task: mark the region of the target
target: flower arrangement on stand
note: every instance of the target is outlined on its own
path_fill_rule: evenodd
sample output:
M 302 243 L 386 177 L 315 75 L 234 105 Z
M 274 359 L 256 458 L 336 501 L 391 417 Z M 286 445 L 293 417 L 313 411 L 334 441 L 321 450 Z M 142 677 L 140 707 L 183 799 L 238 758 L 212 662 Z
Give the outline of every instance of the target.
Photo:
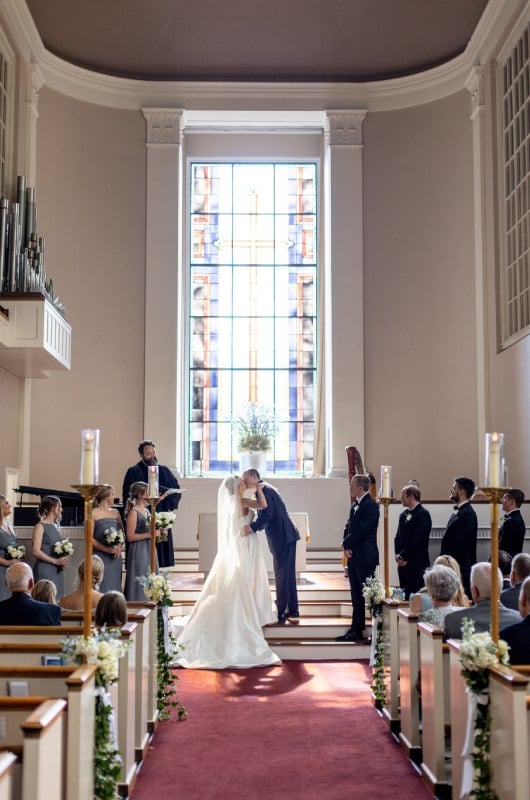
M 63 643 L 63 652 L 69 660 L 75 663 L 87 663 L 96 665 L 95 732 L 94 771 L 94 797 L 98 800 L 116 800 L 116 782 L 120 779 L 122 760 L 117 746 L 114 713 L 108 687 L 118 681 L 119 667 L 119 660 L 126 650 L 128 644 L 120 639 L 119 631 L 103 629 L 101 630 L 93 629 L 91 636 L 87 638 L 81 636 L 73 638 L 69 637 Z
M 243 411 L 238 417 L 235 422 L 236 429 L 238 434 L 238 442 L 239 450 L 243 452 L 254 452 L 258 451 L 265 452 L 271 448 L 272 440 L 277 432 L 278 428 L 278 424 L 273 411 L 267 407 L 253 401 L 248 403 Z
M 175 512 L 171 511 L 159 511 L 161 512 L 156 512 L 155 525 L 157 533 L 156 534 L 157 541 L 167 541 L 168 537 L 167 529 L 172 525 L 176 518 Z
M 491 724 L 489 682 L 488 668 L 496 664 L 508 664 L 508 647 L 504 641 L 494 642 L 489 632 L 475 633 L 474 621 L 464 618 L 460 658 L 462 665 L 461 673 L 466 682 L 469 701 L 468 712 L 468 734 L 464 749 L 464 765 L 461 795 L 468 795 L 476 800 L 497 800 L 497 796 L 493 788 L 490 754 Z
M 170 627 L 167 607 L 174 605 L 171 596 L 171 587 L 166 573 L 149 573 L 145 576 L 136 577 L 142 586 L 147 599 L 157 604 L 157 706 L 160 720 L 167 720 L 171 718 L 171 710 L 177 708 L 178 719 L 186 719 L 187 711 L 178 698 L 176 683 L 178 676 L 172 666 L 177 644 Z
M 383 612 L 382 603 L 385 598 L 385 589 L 381 581 L 376 576 L 368 577 L 363 586 L 363 597 L 372 617 L 372 642 L 370 660 L 372 675 L 371 689 L 375 697 L 376 707 L 380 709 L 384 706 L 386 698 L 385 689 Z

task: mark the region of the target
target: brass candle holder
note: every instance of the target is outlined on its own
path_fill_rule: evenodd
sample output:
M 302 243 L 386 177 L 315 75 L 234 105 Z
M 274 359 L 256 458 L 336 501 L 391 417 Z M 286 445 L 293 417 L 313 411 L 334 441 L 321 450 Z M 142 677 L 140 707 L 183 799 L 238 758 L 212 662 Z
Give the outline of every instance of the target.
M 499 638 L 499 616 L 498 601 L 499 593 L 498 572 L 499 560 L 498 556 L 499 550 L 499 504 L 507 488 L 495 487 L 479 487 L 479 491 L 485 495 L 490 503 L 491 537 L 491 635 L 494 642 L 498 642 Z
M 384 525 L 383 532 L 384 530 L 384 575 L 385 597 L 390 597 L 389 570 L 389 513 L 388 509 L 392 499 L 388 497 L 380 497 L 379 500 L 384 510 L 384 515 L 383 519 Z
M 84 548 L 84 603 L 83 634 L 86 638 L 90 636 L 92 624 L 92 605 L 91 601 L 92 583 L 92 567 L 93 539 L 94 523 L 92 513 L 92 501 L 100 488 L 100 484 L 71 485 L 84 499 L 84 535 L 85 539 Z
M 147 498 L 150 508 L 150 532 L 151 536 L 150 547 L 150 559 L 151 557 L 150 569 L 153 574 L 156 570 L 156 506 L 159 499 L 157 496 Z

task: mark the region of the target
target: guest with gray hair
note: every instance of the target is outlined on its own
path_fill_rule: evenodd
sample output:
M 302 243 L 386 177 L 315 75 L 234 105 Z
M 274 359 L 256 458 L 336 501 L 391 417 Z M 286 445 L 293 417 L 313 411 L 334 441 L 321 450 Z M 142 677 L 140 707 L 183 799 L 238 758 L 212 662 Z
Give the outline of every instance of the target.
M 510 650 L 509 652 L 510 664 L 515 665 L 526 664 L 530 664 L 530 577 L 527 577 L 523 582 L 521 587 L 519 599 L 519 608 L 522 619 L 522 621 L 500 630 L 500 638 L 504 640 L 509 646 Z
M 6 572 L 6 585 L 12 596 L 0 603 L 0 625 L 61 625 L 61 612 L 59 606 L 34 600 L 31 595 L 31 591 L 34 585 L 34 579 L 31 567 L 26 562 L 17 562 L 8 568 Z
M 432 600 L 433 608 L 420 613 L 419 620 L 427 622 L 438 627 L 443 627 L 445 618 L 449 614 L 461 610 L 458 606 L 452 604 L 452 599 L 461 584 L 460 580 L 454 570 L 448 567 L 440 565 L 435 565 L 431 568 L 426 570 L 424 574 L 424 579 L 427 590 Z
M 508 608 L 519 610 L 519 597 L 523 582 L 530 574 L 530 555 L 523 553 L 519 553 L 512 559 L 512 563 L 510 577 L 511 588 L 506 589 L 501 592 L 500 599 L 501 603 Z
M 499 600 L 502 583 L 502 574 L 498 569 L 498 584 L 499 594 L 492 601 L 491 592 L 491 564 L 487 562 L 479 562 L 472 566 L 470 578 L 472 600 L 475 605 L 470 608 L 460 610 L 447 615 L 444 624 L 445 633 L 448 638 L 461 638 L 463 618 L 467 618 L 473 621 L 475 625 L 475 632 L 487 632 L 491 625 L 491 605 L 493 601 L 498 604 L 499 624 L 500 629 L 521 621 L 521 617 L 519 613 L 502 605 Z

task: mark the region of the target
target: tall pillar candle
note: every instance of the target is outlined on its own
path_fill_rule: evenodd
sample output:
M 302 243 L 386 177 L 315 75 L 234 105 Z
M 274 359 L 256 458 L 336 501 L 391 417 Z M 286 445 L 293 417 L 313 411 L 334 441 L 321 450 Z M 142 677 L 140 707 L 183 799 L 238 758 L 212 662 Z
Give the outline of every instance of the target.
M 81 431 L 81 454 L 80 485 L 97 485 L 99 482 L 99 435 L 100 431 L 97 429 L 85 429 Z
M 149 465 L 148 468 L 148 498 L 158 498 L 159 494 L 159 467 L 156 465 Z
M 486 433 L 485 473 L 485 487 L 501 488 L 504 476 L 502 467 L 504 462 L 503 454 L 504 440 L 504 433 Z
M 380 495 L 382 498 L 386 498 L 390 499 L 392 496 L 392 483 L 391 479 L 392 473 L 392 467 L 384 464 L 381 468 L 381 485 Z

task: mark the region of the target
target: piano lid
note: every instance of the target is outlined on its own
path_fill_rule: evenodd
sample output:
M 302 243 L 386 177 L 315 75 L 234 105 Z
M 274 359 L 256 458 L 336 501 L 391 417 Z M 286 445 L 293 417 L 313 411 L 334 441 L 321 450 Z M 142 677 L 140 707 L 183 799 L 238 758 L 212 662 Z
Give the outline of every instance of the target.
M 20 494 L 20 502 L 22 505 L 22 495 L 27 494 L 39 496 L 42 498 L 49 495 L 52 495 L 60 498 L 63 506 L 83 506 L 84 502 L 83 497 L 77 492 L 58 490 L 32 486 L 21 485 L 16 489 L 13 490 Z

